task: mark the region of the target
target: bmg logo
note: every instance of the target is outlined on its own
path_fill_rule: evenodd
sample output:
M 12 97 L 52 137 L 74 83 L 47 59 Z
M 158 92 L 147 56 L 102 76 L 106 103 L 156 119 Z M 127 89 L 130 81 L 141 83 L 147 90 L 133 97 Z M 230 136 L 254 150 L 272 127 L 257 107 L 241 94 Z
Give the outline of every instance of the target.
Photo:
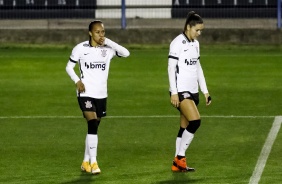
M 185 63 L 188 65 L 196 65 L 198 59 L 190 59 L 190 61 L 186 59 L 185 58 Z
M 100 70 L 104 71 L 106 67 L 106 64 L 104 63 L 100 63 L 90 62 L 90 64 L 85 63 L 85 67 L 88 69 L 102 69 Z

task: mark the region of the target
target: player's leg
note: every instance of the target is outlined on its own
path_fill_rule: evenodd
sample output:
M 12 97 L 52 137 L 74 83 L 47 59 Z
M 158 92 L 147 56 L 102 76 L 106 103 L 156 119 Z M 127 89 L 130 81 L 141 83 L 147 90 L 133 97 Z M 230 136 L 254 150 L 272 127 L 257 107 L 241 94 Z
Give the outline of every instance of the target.
M 91 170 L 92 174 L 99 174 L 101 171 L 99 167 L 98 166 L 97 159 L 98 139 L 98 128 L 102 117 L 106 116 L 106 105 L 107 99 L 106 98 L 102 99 L 94 99 L 93 101 L 93 105 L 95 108 L 94 117 L 92 113 L 84 113 L 85 118 L 87 119 L 88 125 L 88 134 L 90 138 L 91 136 L 91 141 L 93 142 L 93 146 L 89 145 L 90 160 Z
M 99 174 L 101 171 L 98 166 L 97 161 L 97 157 L 98 139 L 98 130 L 99 122 L 97 118 L 96 112 L 88 111 L 84 111 L 83 113 L 85 118 L 87 121 L 88 128 L 87 137 L 87 142 L 88 146 L 87 147 L 89 151 L 90 159 L 91 172 L 94 174 Z
M 185 155 L 186 151 L 191 143 L 194 137 L 194 134 L 199 127 L 200 125 L 200 116 L 196 105 L 194 101 L 190 99 L 184 99 L 180 104 L 180 110 L 182 114 L 183 119 L 185 118 L 188 123 L 188 125 L 183 132 L 178 152 L 175 161 L 180 168 L 185 170 L 187 167 Z
M 94 101 L 95 99 L 87 97 L 78 97 L 78 99 L 79 105 L 83 113 L 83 115 L 87 122 L 87 132 L 85 144 L 86 144 L 85 148 L 85 152 L 83 162 L 81 168 L 83 171 L 90 172 L 94 169 L 91 168 L 91 163 L 96 162 L 97 149 L 98 141 L 97 130 L 98 132 L 98 124 L 95 104 Z M 89 162 L 90 159 L 90 164 Z
M 189 122 L 188 121 L 182 113 L 180 111 L 180 127 L 177 135 L 176 142 L 175 153 L 175 157 L 177 157 L 179 150 L 181 142 L 182 136 L 183 133 L 185 129 L 188 125 Z M 181 171 L 182 170 L 178 168 L 176 163 L 175 162 L 175 158 L 174 158 L 171 169 L 172 171 L 177 172 Z
M 91 172 L 90 161 L 90 157 L 88 143 L 87 135 L 86 133 L 85 144 L 85 149 L 83 161 L 81 167 L 81 169 L 82 171 Z
M 182 137 L 182 135 L 185 129 L 188 125 L 189 122 L 188 121 L 182 113 L 180 113 L 180 127 L 177 135 L 176 142 L 176 146 L 175 155 L 176 157 L 179 151 L 181 141 Z

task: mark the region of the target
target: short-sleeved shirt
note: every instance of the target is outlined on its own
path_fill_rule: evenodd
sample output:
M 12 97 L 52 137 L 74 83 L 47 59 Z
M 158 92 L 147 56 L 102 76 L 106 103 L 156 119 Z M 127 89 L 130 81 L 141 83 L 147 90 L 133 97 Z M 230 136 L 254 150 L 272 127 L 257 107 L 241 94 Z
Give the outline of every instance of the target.
M 199 42 L 196 40 L 189 40 L 187 36 L 183 33 L 179 35 L 171 42 L 170 46 L 169 55 L 168 57 L 176 60 L 177 64 L 176 79 L 176 83 L 178 92 L 181 92 L 188 91 L 192 93 L 198 93 L 198 70 L 200 66 L 199 60 L 200 58 Z
M 97 98 L 98 99 L 105 98 L 108 96 L 107 91 L 107 82 L 110 65 L 111 60 L 116 54 L 115 50 L 108 46 L 104 46 L 92 47 L 89 43 L 89 41 L 85 41 L 80 43 L 73 48 L 70 58 L 70 61 L 74 62 L 79 64 L 80 76 L 81 80 L 85 86 L 85 93 L 77 93 L 78 96 L 87 97 Z

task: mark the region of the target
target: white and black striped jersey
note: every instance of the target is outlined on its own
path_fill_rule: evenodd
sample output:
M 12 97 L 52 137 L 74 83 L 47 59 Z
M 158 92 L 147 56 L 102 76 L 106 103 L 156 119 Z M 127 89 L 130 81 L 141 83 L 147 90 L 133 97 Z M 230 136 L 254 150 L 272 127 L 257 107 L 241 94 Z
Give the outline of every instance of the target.
M 192 93 L 198 93 L 200 85 L 201 90 L 204 94 L 208 92 L 205 79 L 202 68 L 200 62 L 200 56 L 199 41 L 195 40 L 190 41 L 186 35 L 183 33 L 179 35 L 171 42 L 169 51 L 168 62 L 168 70 L 170 89 L 169 89 L 172 94 L 176 94 L 179 92 L 188 91 Z
M 107 38 L 105 40 L 105 45 L 103 46 L 92 47 L 89 42 L 90 41 L 85 41 L 80 43 L 73 48 L 69 61 L 67 65 L 66 70 L 71 79 L 76 83 L 80 80 L 82 81 L 85 87 L 85 93 L 77 93 L 78 96 L 90 97 L 99 99 L 107 97 L 107 82 L 110 64 L 112 58 L 116 55 L 120 57 L 126 57 L 130 54 L 128 50 Z M 74 70 L 74 68 L 77 63 L 79 64 L 80 77 L 77 76 Z

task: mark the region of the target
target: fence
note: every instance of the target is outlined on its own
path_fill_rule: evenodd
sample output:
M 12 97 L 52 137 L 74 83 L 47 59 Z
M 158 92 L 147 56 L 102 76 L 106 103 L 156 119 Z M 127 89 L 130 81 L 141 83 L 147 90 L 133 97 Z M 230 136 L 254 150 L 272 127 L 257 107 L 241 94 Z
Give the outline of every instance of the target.
M 193 10 L 200 14 L 202 17 L 212 19 L 260 19 L 276 19 L 278 28 L 281 28 L 281 0 L 159 0 L 157 1 L 147 0 L 68 0 L 0 0 L 0 19 L 4 20 L 11 19 L 60 19 L 64 18 L 69 19 L 79 19 L 84 18 L 95 19 L 117 19 L 121 20 L 121 27 L 126 29 L 127 19 L 181 19 L 185 18 L 188 11 Z

